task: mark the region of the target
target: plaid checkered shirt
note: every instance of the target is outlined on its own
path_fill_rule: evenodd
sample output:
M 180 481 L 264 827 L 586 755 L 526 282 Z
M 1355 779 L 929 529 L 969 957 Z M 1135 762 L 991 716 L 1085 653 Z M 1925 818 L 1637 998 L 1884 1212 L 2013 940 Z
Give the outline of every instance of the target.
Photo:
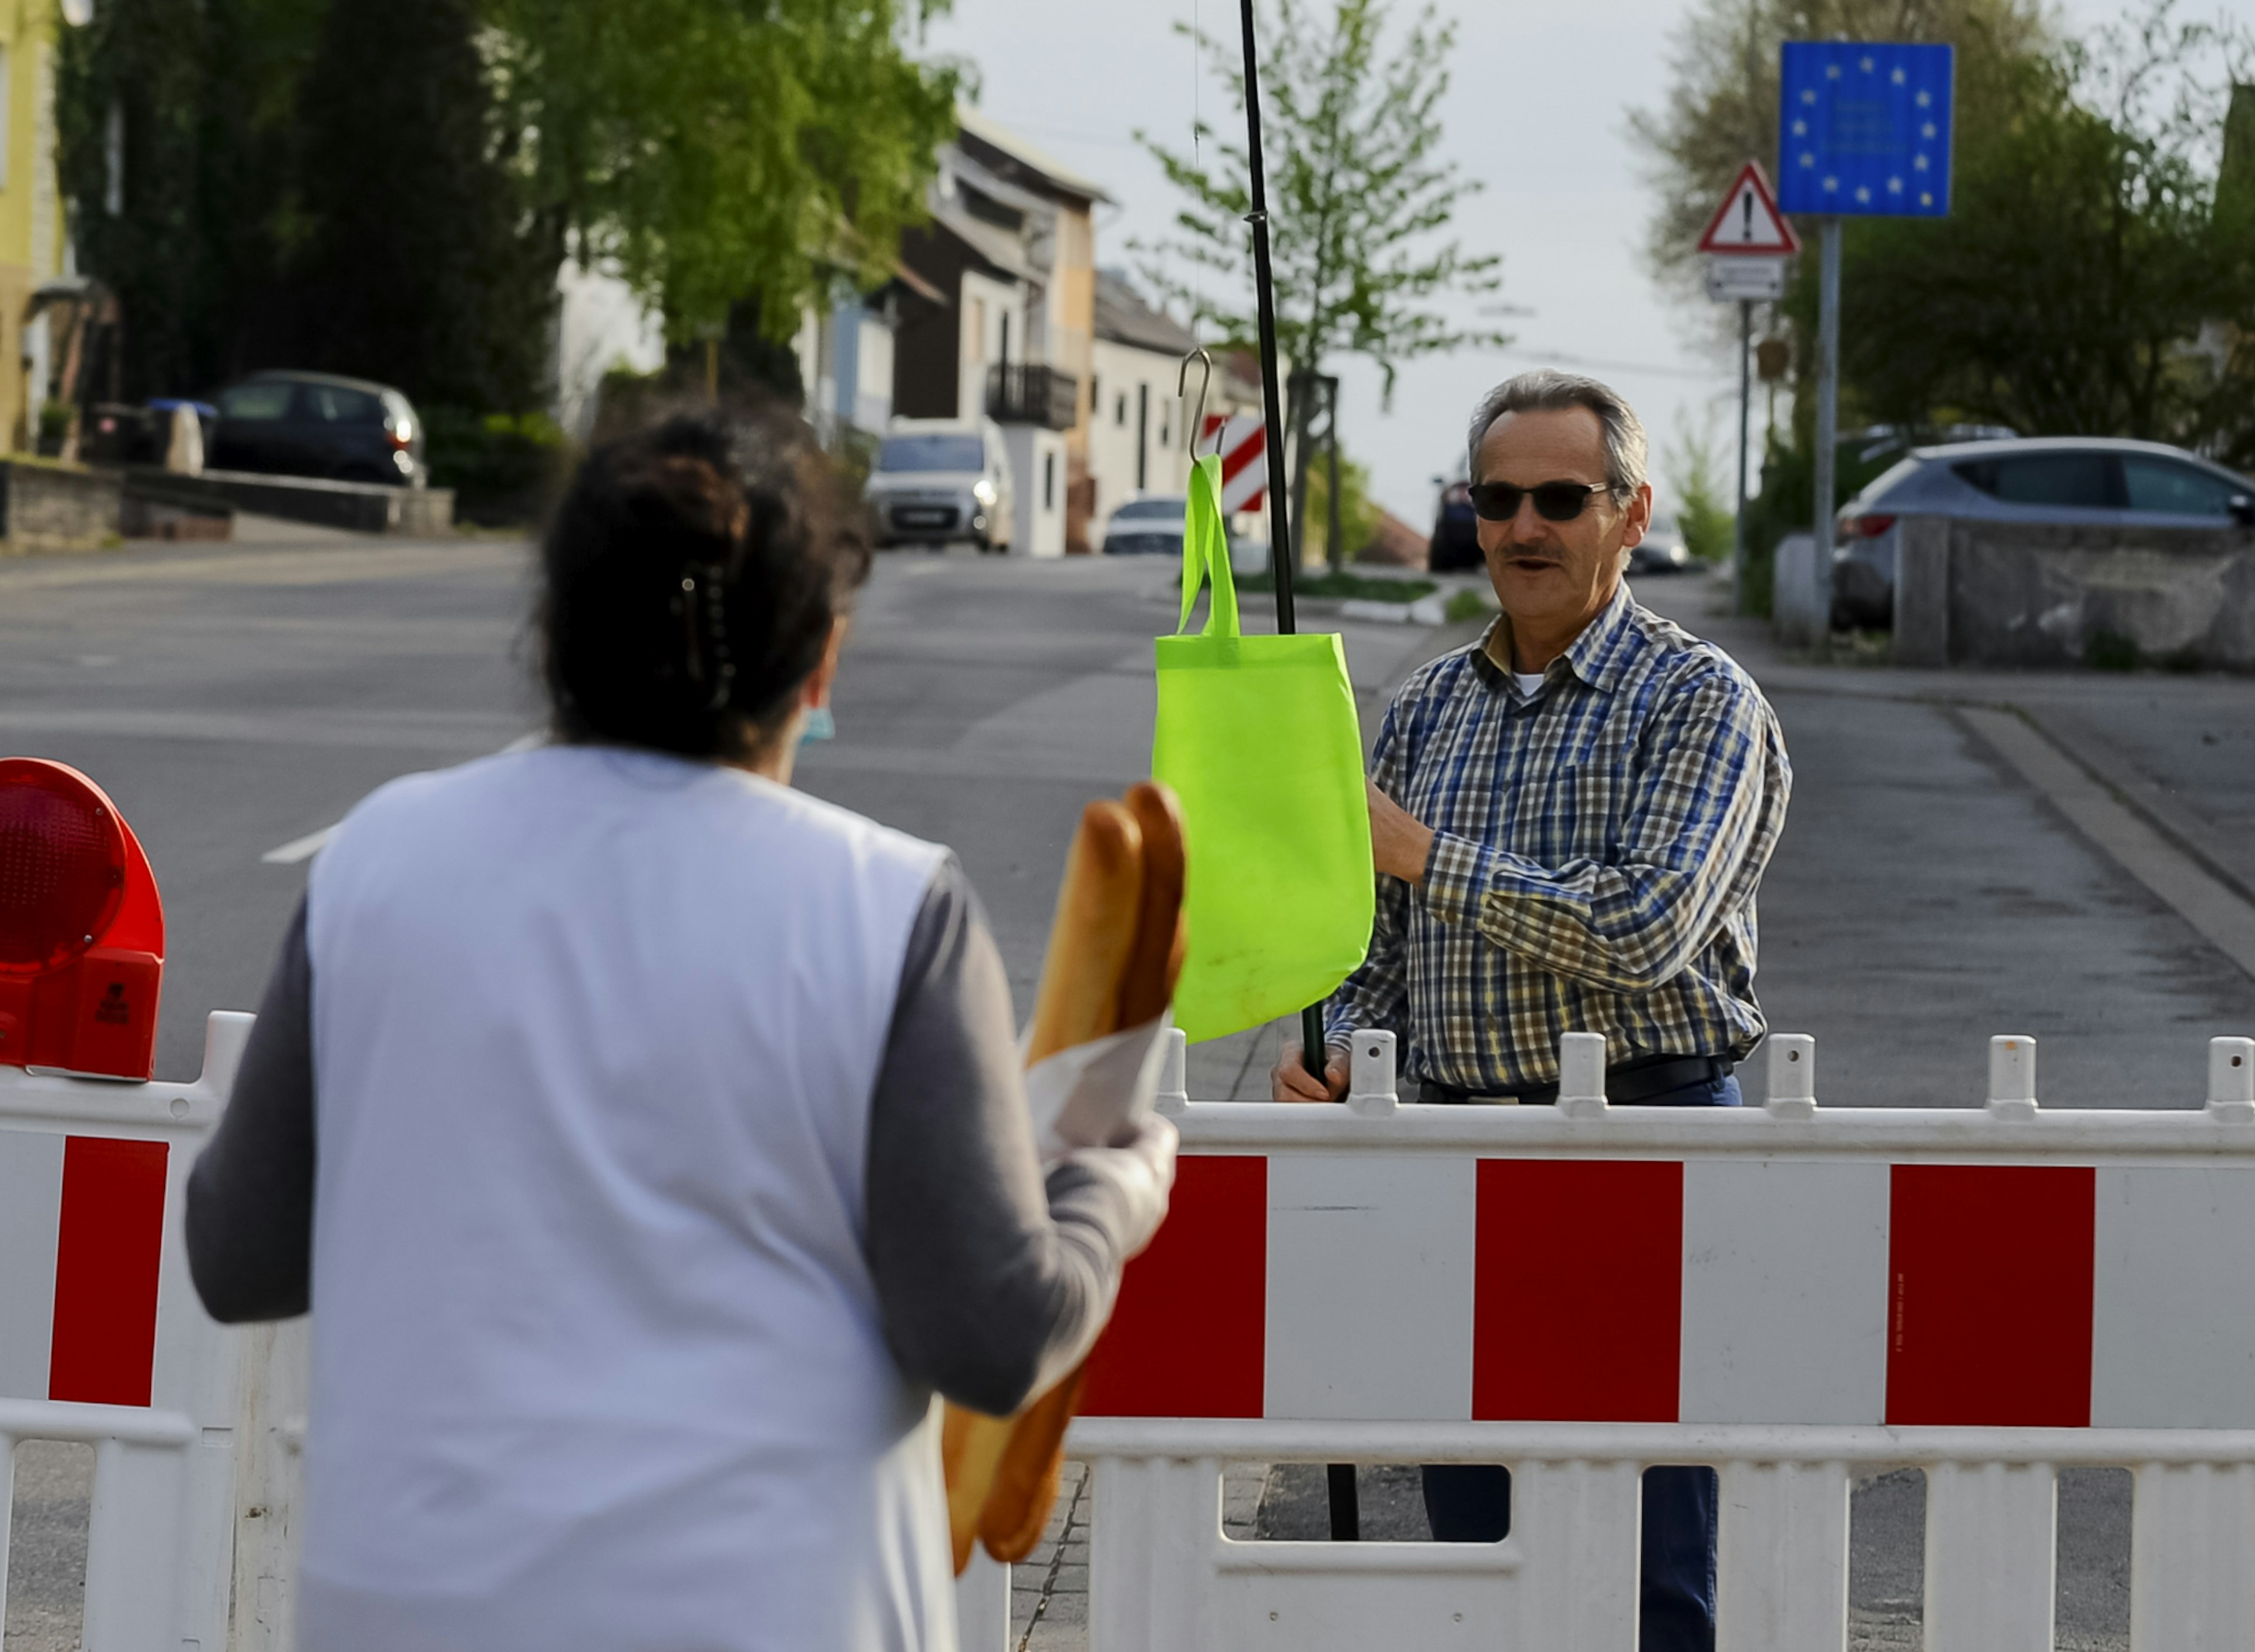
M 1403 1074 L 1480 1094 L 1504 1094 L 1556 1082 L 1559 1034 L 1574 1030 L 1605 1033 L 1611 1063 L 1661 1055 L 1744 1058 L 1767 1030 L 1754 992 L 1757 885 L 1781 832 L 1791 777 L 1778 723 L 1757 686 L 1724 652 L 1634 603 L 1626 585 L 1526 696 L 1495 655 L 1509 660 L 1507 621 L 1414 674 L 1389 705 L 1373 752 L 1374 782 L 1436 834 L 1422 887 L 1381 875 L 1370 954 L 1327 1005 L 1326 1034 L 1336 1043 L 1355 1027 L 1390 1027 L 1403 1042 Z

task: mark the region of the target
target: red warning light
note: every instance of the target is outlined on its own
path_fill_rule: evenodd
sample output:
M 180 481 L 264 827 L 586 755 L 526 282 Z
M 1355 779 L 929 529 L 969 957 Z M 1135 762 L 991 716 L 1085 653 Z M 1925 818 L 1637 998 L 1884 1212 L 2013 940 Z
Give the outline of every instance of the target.
M 144 852 L 110 800 L 88 777 L 64 765 L 34 758 L 0 758 L 0 1063 L 138 1079 L 151 1076 L 164 949 L 162 905 Z

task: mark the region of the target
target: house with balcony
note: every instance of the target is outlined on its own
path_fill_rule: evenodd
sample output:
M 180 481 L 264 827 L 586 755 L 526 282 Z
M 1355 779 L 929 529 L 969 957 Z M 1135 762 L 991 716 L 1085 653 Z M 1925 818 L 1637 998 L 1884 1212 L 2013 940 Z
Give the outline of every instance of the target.
M 1185 382 L 1181 364 L 1198 342 L 1187 326 L 1149 304 L 1125 271 L 1106 269 L 1097 274 L 1087 455 L 1093 520 L 1100 526 L 1120 505 L 1145 494 L 1179 494 L 1185 491 L 1191 459 L 1187 421 L 1196 416 L 1202 370 L 1193 364 L 1186 377 L 1186 400 L 1177 397 L 1177 382 Z M 1256 371 L 1240 353 L 1214 349 L 1214 370 L 1205 400 L 1208 415 L 1260 414 L 1261 399 Z
M 1088 386 L 1094 333 L 1093 206 L 1110 199 L 1103 190 L 974 109 L 964 107 L 957 136 L 944 147 L 929 200 L 930 220 L 903 235 L 899 262 L 916 284 L 899 294 L 893 339 L 892 415 L 902 417 L 991 418 L 1001 427 L 1011 468 L 1020 554 L 1054 556 L 1088 550 L 1092 498 L 1087 473 Z

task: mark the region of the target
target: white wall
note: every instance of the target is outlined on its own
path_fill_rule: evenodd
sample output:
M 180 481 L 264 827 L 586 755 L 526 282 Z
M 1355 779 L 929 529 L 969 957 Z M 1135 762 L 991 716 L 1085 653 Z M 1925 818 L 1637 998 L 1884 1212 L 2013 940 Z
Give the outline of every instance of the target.
M 1063 433 L 1031 425 L 1002 426 L 1004 444 L 1012 478 L 1015 517 L 1012 553 L 1046 558 L 1064 556 L 1065 547 L 1066 450 Z
M 558 290 L 561 297 L 557 330 L 554 415 L 560 426 L 582 441 L 590 434 L 596 411 L 596 394 L 604 374 L 618 365 L 645 374 L 664 365 L 664 346 L 662 323 L 615 273 L 603 270 L 585 270 L 568 260 L 558 273 Z
M 1099 338 L 1093 346 L 1095 401 L 1088 434 L 1088 469 L 1096 480 L 1095 520 L 1099 522 L 1137 493 L 1181 493 L 1187 485 L 1188 460 L 1184 445 L 1184 423 L 1190 416 L 1175 394 L 1179 362 L 1176 356 Z M 1138 485 L 1139 444 L 1142 458 L 1141 489 Z M 1197 371 L 1193 368 L 1191 388 L 1195 398 Z

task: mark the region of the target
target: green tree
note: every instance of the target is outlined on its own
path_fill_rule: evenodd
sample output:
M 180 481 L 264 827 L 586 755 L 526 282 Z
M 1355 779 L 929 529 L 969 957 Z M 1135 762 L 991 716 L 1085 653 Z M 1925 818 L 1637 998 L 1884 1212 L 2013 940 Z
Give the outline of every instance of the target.
M 1305 532 L 1310 542 L 1322 545 L 1325 561 L 1334 570 L 1358 557 L 1377 535 L 1381 512 L 1371 496 L 1368 469 L 1342 452 L 1339 461 L 1339 543 L 1334 547 L 1329 541 L 1328 460 L 1319 455 L 1311 461 L 1308 481 L 1308 522 Z
M 1663 453 L 1665 479 L 1674 496 L 1673 511 L 1689 551 L 1699 560 L 1712 564 L 1727 560 L 1732 550 L 1735 516 L 1732 482 L 1725 477 L 1712 438 L 1687 420 L 1679 425 L 1676 439 Z
M 493 108 L 476 43 L 479 23 L 472 0 L 332 0 L 300 95 L 302 161 L 294 203 L 303 238 L 285 255 L 295 314 L 292 359 L 298 364 L 399 382 L 422 402 L 498 413 L 520 413 L 537 405 L 544 391 L 558 258 L 534 236 L 522 234 L 515 181 L 495 153 Z
M 2009 121 L 1981 144 L 1962 150 L 1951 218 L 1938 223 L 1881 219 L 1855 225 L 1844 247 L 1843 373 L 1869 416 L 1913 425 L 1959 418 L 2006 424 L 2030 434 L 2115 434 L 2247 454 L 2246 388 L 2255 382 L 2255 284 L 2249 283 L 2249 228 L 2217 209 L 2216 154 L 2226 95 L 2227 38 L 2205 24 L 2177 24 L 2165 3 L 2136 21 L 2019 66 Z
M 843 276 L 873 284 L 888 272 L 900 229 L 920 215 L 938 143 L 951 132 L 959 70 L 910 57 L 904 0 L 485 0 L 490 61 L 534 233 L 590 262 L 614 259 L 626 279 L 661 311 L 677 343 L 724 321 L 739 301 L 753 300 L 764 332 L 780 337 L 795 326 L 801 305 Z M 915 21 L 940 8 L 926 0 Z
M 1455 30 L 1426 5 L 1387 56 L 1383 48 L 1388 10 L 1381 0 L 1332 0 L 1328 19 L 1316 18 L 1302 0 L 1279 0 L 1259 18 L 1261 108 L 1278 349 L 1293 369 L 1294 522 L 1305 533 L 1310 395 L 1302 388 L 1334 354 L 1361 354 L 1379 366 L 1389 397 L 1400 362 L 1446 349 L 1509 342 L 1501 332 L 1456 326 L 1435 304 L 1444 292 L 1492 292 L 1501 285 L 1500 256 L 1466 253 L 1456 240 L 1442 238 L 1460 203 L 1481 186 L 1437 155 Z M 1257 338 L 1249 238 L 1242 220 L 1251 207 L 1240 42 L 1177 26 L 1202 47 L 1215 74 L 1227 83 L 1240 119 L 1226 133 L 1201 122 L 1196 148 L 1213 158 L 1205 164 L 1139 131 L 1135 136 L 1186 199 L 1170 235 L 1146 248 L 1145 274 L 1157 291 L 1184 307 L 1206 343 L 1249 347 Z
M 291 194 L 296 157 L 296 90 L 325 11 L 324 0 L 111 0 L 85 26 L 61 31 L 57 56 L 58 174 L 81 267 L 112 289 L 123 313 L 123 338 L 112 382 L 99 387 L 129 397 L 203 388 L 267 360 L 281 314 L 280 256 L 292 233 Z

